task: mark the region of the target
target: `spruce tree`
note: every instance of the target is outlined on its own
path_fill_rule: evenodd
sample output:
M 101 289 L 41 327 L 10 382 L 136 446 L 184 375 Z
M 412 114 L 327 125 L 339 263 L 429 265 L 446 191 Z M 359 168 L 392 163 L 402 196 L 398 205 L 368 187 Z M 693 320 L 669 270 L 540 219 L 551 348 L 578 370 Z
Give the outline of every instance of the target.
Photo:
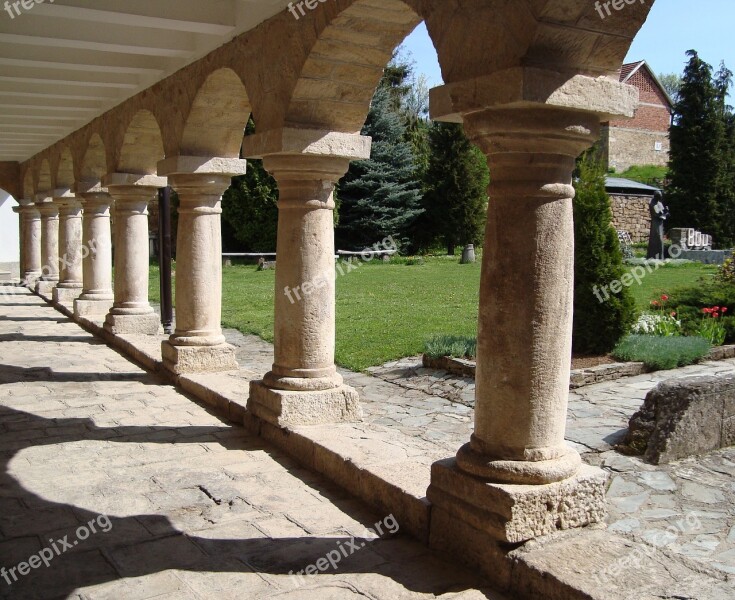
M 726 177 L 727 134 L 724 103 L 727 87 L 722 80 L 718 84 L 714 81 L 711 66 L 702 60 L 693 49 L 687 53 L 690 58 L 684 74 L 675 110 L 674 123 L 670 130 L 670 183 L 667 189 L 667 201 L 671 210 L 670 226 L 675 227 L 691 227 L 714 236 L 715 245 L 722 247 L 731 244 L 733 240 L 733 232 L 728 230 L 722 194 Z
M 357 248 L 369 246 L 389 236 L 405 247 L 412 247 L 411 235 L 415 221 L 422 212 L 420 186 L 415 176 L 415 167 L 411 144 L 406 141 L 406 127 L 391 91 L 395 87 L 381 84 L 374 96 L 362 134 L 373 137 L 371 159 L 352 162 L 348 173 L 339 184 L 340 210 L 340 221 L 337 232 L 338 243 L 343 246 Z
M 426 192 L 422 203 L 426 212 L 420 222 L 425 245 L 441 242 L 447 249 L 447 254 L 454 255 L 456 246 L 471 244 L 482 245 L 487 211 L 489 176 L 486 159 L 480 150 L 471 144 L 459 124 L 435 122 L 429 132 L 430 155 L 425 184 Z
M 612 214 L 610 200 L 605 188 L 605 166 L 594 158 L 594 151 L 591 151 L 578 162 L 579 179 L 575 182 L 576 196 L 574 202 L 575 240 L 575 279 L 573 341 L 574 352 L 581 354 L 601 354 L 609 352 L 629 330 L 636 318 L 635 303 L 629 288 L 623 287 L 617 294 L 610 290 L 612 282 L 620 282 L 624 273 L 621 250 L 616 232 L 612 225 Z

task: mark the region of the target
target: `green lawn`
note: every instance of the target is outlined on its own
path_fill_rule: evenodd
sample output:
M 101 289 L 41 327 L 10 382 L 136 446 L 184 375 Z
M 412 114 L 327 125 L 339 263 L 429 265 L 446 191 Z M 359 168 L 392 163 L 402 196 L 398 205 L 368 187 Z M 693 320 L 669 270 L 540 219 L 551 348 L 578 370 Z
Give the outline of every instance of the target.
M 664 266 L 644 277 L 640 286 L 634 283 L 630 288 L 640 311 L 650 309 L 650 301 L 659 299 L 661 295 L 671 293 L 675 288 L 695 285 L 701 277 L 713 277 L 717 272 L 717 267 L 698 263 L 675 266 Z
M 422 353 L 426 340 L 437 334 L 476 335 L 476 327 L 480 265 L 459 265 L 456 258 L 434 257 L 419 265 L 364 263 L 357 269 L 337 278 L 337 334 L 336 357 L 338 364 L 354 370 L 360 370 L 398 358 Z M 223 326 L 258 335 L 270 342 L 273 338 L 273 302 L 275 271 L 258 272 L 254 266 L 236 266 L 223 269 Z M 712 276 L 716 268 L 696 264 L 676 267 L 664 267 L 646 276 L 641 286 L 634 285 L 631 289 L 641 310 L 648 308 L 651 300 L 679 286 L 695 284 L 700 276 Z M 158 267 L 151 266 L 151 302 L 159 302 L 158 281 Z

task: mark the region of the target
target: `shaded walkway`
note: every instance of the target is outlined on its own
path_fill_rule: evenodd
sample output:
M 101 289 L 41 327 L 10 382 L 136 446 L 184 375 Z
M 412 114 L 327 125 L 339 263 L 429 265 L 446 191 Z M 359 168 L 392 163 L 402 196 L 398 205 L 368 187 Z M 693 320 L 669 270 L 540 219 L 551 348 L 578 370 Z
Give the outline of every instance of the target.
M 0 597 L 15 598 L 321 598 L 498 598 L 480 588 L 482 582 L 401 534 L 377 541 L 365 530 L 386 519 L 309 472 L 263 442 L 226 423 L 157 378 L 136 367 L 22 290 L 7 305 L 0 299 L 0 433 L 0 565 L 5 568 L 12 585 L 0 578 Z M 337 568 L 300 582 L 288 576 L 324 558 L 335 548 L 346 548 Z M 63 550 L 62 539 L 72 547 L 23 576 L 16 566 L 54 544 Z M 85 539 L 78 532 L 93 525 L 98 530 Z M 392 522 L 383 521 L 385 531 Z

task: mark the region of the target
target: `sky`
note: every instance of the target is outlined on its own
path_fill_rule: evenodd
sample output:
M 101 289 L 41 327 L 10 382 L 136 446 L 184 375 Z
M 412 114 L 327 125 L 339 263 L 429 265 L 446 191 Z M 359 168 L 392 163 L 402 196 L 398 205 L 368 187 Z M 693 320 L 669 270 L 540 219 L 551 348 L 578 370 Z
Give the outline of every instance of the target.
M 715 72 L 723 59 L 730 70 L 735 71 L 735 0 L 656 0 L 648 19 L 635 39 L 625 62 L 646 60 L 656 74 L 682 73 L 688 59 L 685 54 L 688 49 L 696 49 L 701 58 L 713 66 Z M 441 85 L 442 79 L 434 48 L 425 27 L 422 23 L 406 40 L 406 46 L 416 63 L 417 71 L 426 75 L 431 86 Z M 735 103 L 735 99 L 731 90 L 731 103 Z

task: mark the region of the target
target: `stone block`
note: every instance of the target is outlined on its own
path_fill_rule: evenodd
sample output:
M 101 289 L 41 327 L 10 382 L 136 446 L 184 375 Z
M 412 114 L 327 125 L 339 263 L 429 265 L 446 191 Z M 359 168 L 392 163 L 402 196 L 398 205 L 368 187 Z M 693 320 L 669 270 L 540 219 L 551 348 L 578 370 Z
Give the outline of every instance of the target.
M 162 331 L 162 326 L 159 318 L 157 314 L 152 312 L 148 314 L 136 315 L 123 315 L 107 314 L 104 326 L 105 330 L 114 335 L 128 334 L 135 335 L 155 335 Z
M 49 301 L 53 301 L 53 291 L 56 286 L 59 283 L 55 281 L 50 281 L 38 280 L 35 284 L 35 292 L 45 300 Z
M 261 381 L 255 381 L 250 383 L 250 395 L 248 405 L 248 410 L 263 420 L 280 427 L 359 421 L 363 417 L 357 392 L 348 386 L 343 385 L 329 390 L 304 392 L 276 390 L 268 387 Z
M 113 299 L 105 300 L 84 300 L 77 298 L 74 302 L 74 314 L 79 317 L 104 317 L 109 311 L 113 303 Z
M 733 444 L 731 419 L 735 410 L 735 376 L 722 377 L 689 377 L 662 382 L 647 395 L 642 408 L 630 419 L 629 430 L 624 443 L 627 450 L 634 454 L 644 454 L 646 459 L 655 464 L 667 463 L 691 456 L 703 454 Z
M 582 527 L 603 521 L 606 515 L 605 496 L 607 474 L 599 468 L 582 465 L 575 476 L 555 483 L 542 485 L 519 485 L 490 483 L 461 471 L 456 464 L 456 458 L 435 462 L 432 466 L 431 484 L 427 493 L 429 501 L 454 517 L 500 542 L 518 543 L 566 529 Z
M 161 347 L 163 363 L 165 369 L 177 375 L 188 373 L 217 372 L 230 371 L 239 369 L 235 354 L 235 348 L 227 343 L 214 346 L 175 346 L 167 340 L 163 342 Z
M 53 291 L 52 298 L 54 304 L 71 304 L 79 297 L 82 292 L 82 288 L 66 288 L 56 287 Z

